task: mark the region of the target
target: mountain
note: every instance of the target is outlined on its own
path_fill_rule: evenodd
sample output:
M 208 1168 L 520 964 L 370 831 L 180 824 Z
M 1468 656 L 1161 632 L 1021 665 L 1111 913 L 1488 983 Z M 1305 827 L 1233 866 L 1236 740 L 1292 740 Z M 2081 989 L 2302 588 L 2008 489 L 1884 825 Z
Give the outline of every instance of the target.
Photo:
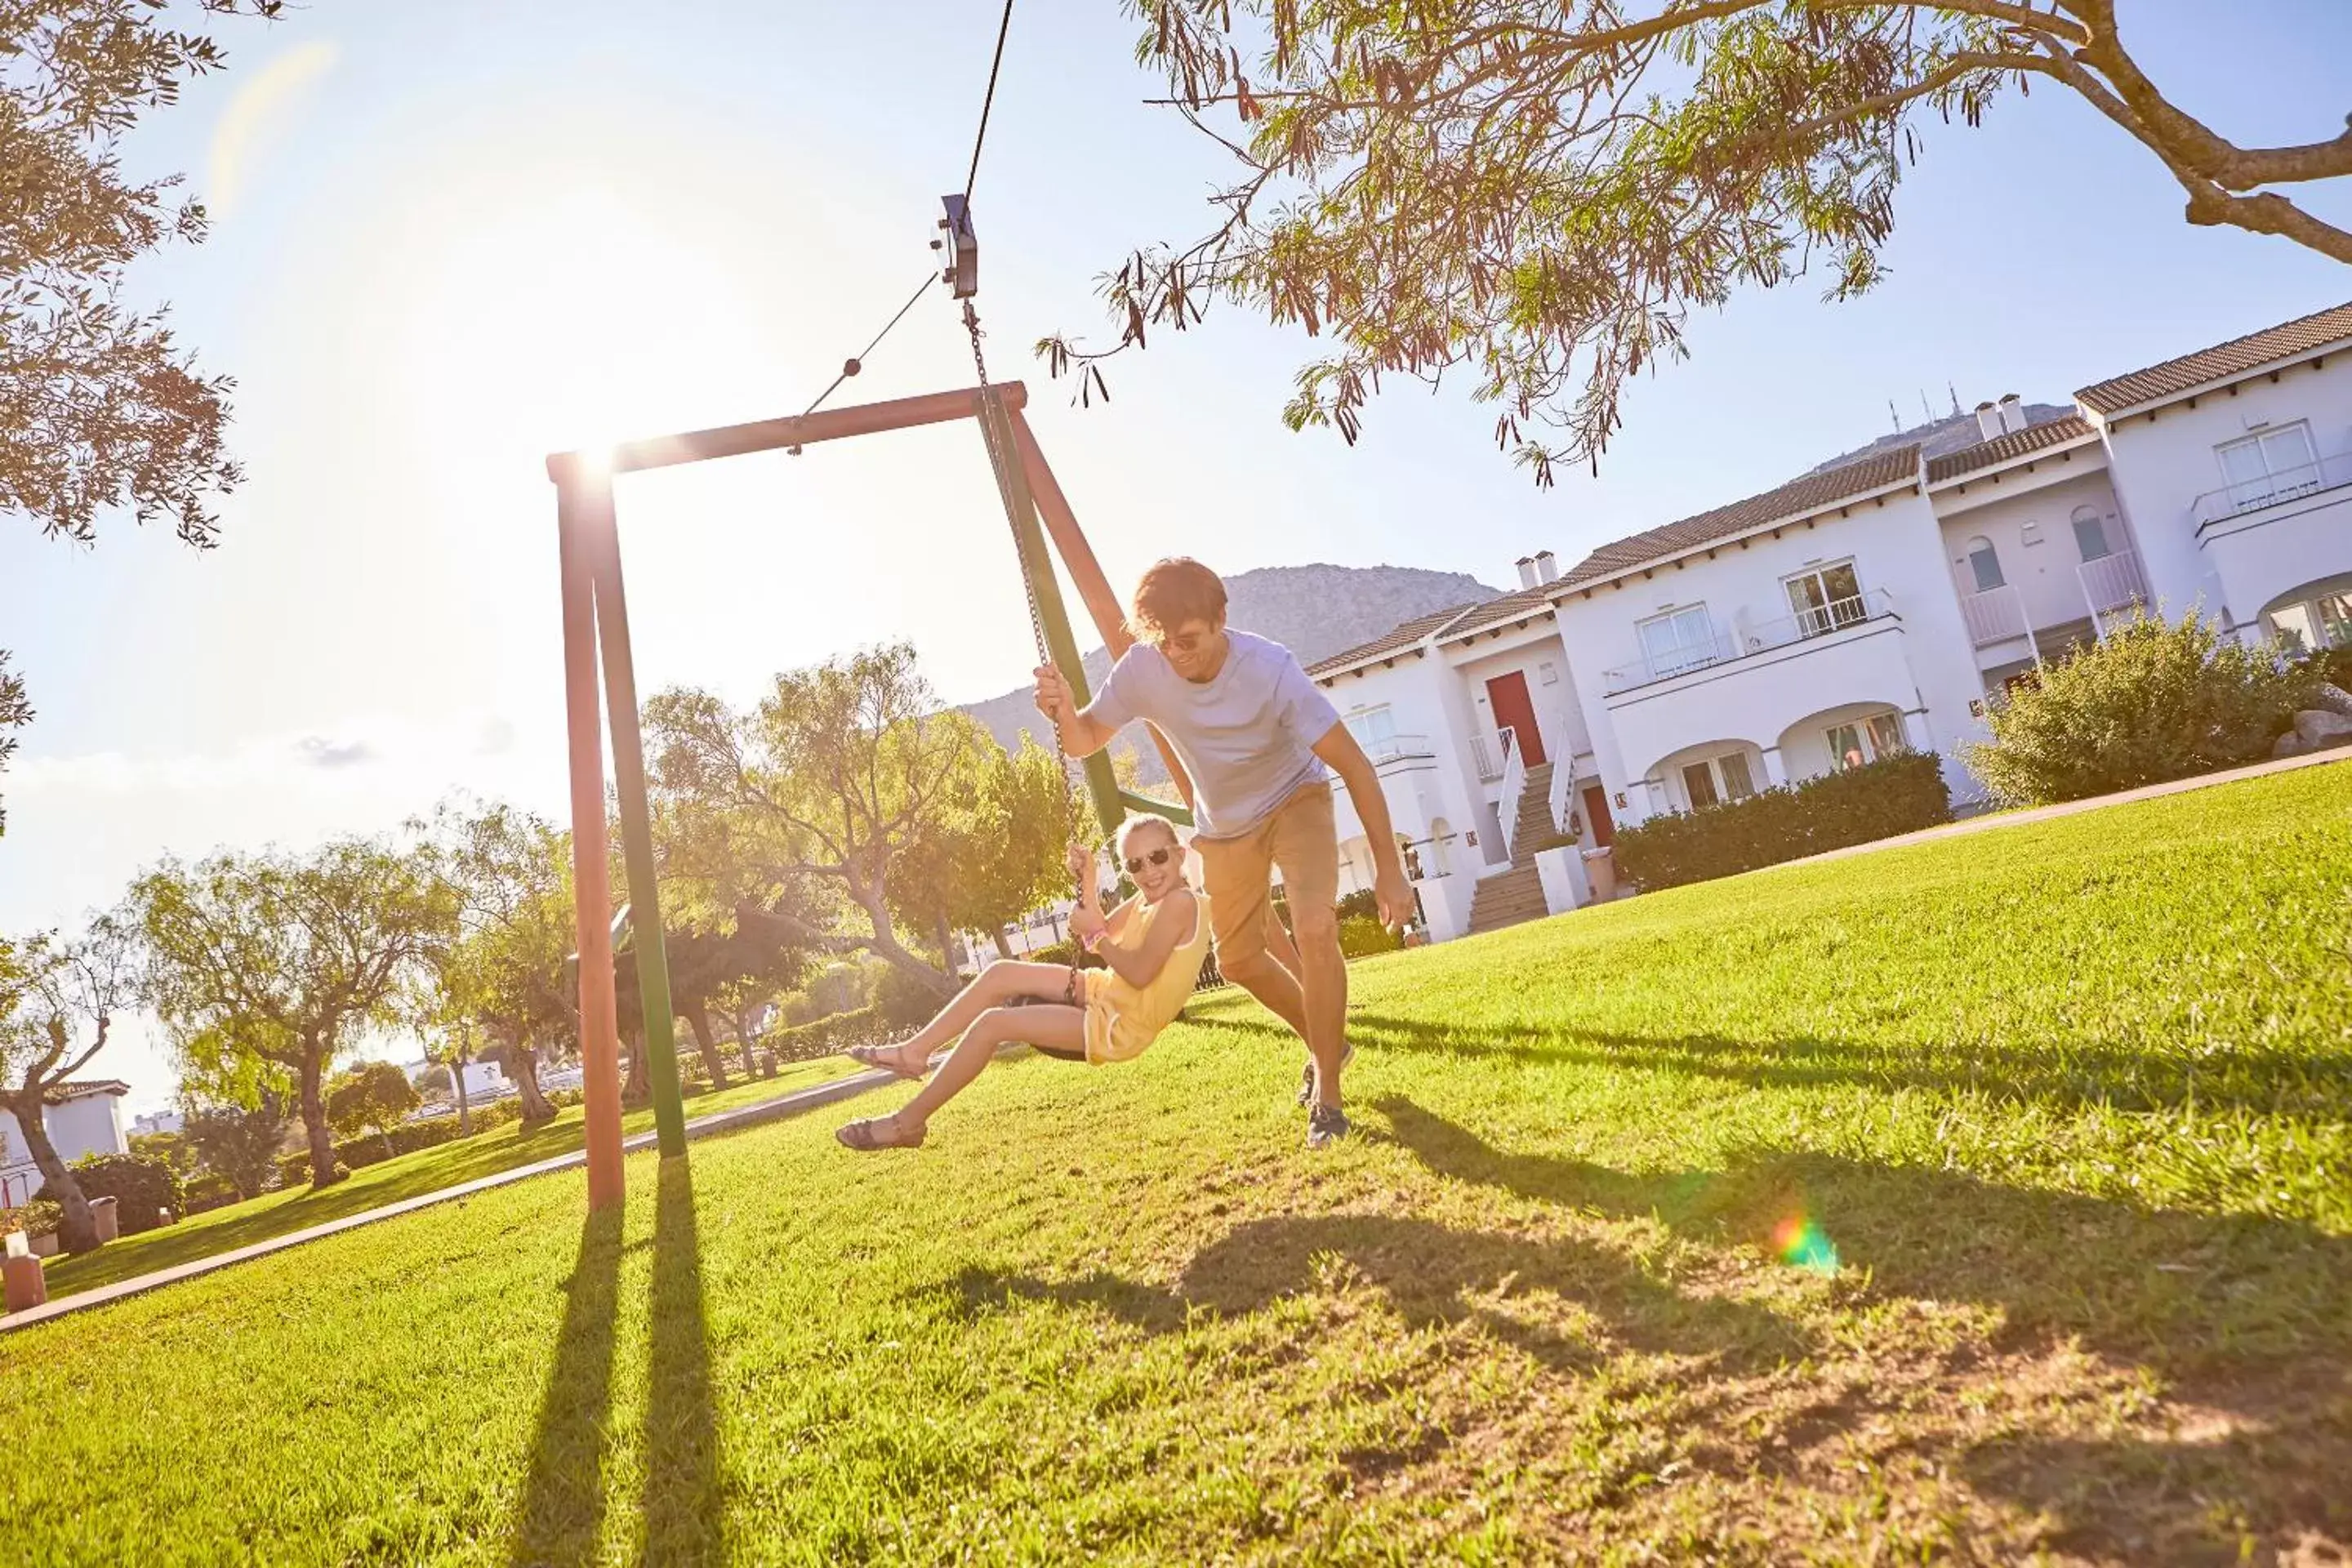
M 1872 443 L 1827 460 L 1807 470 L 1801 478 L 1843 467 L 1895 447 L 1916 444 L 1923 447 L 1925 457 L 1933 459 L 1974 445 L 1985 439 L 1974 413 L 1961 413 L 1879 437 Z M 2021 405 L 2027 426 L 2039 426 L 2077 413 L 2074 405 Z
M 1403 622 L 1447 607 L 1496 597 L 1500 592 L 1466 574 L 1387 566 L 1356 568 L 1317 563 L 1257 569 L 1226 578 L 1229 625 L 1282 642 L 1307 665 L 1381 637 Z M 1015 749 L 1025 729 L 1043 745 L 1051 745 L 1051 734 L 1025 686 L 998 697 L 965 705 L 963 710 L 982 722 L 1003 745 Z M 1139 748 L 1143 782 L 1158 782 L 1166 776 L 1157 755 L 1138 728 L 1128 739 Z M 1097 643 L 1083 658 L 1090 688 L 1098 688 L 1110 665 L 1107 651 Z

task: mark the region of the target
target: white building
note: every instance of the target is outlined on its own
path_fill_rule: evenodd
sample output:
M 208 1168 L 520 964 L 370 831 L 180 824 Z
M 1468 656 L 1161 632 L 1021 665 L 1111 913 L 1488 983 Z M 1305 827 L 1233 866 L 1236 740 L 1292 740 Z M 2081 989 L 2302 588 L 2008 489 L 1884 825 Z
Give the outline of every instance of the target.
M 121 1101 L 130 1086 L 118 1080 L 61 1082 L 49 1092 L 52 1102 L 45 1106 L 43 1124 L 58 1156 L 68 1163 L 91 1153 L 126 1153 L 129 1148 L 121 1113 Z M 0 1208 L 22 1205 L 41 1189 L 44 1181 L 14 1114 L 0 1110 Z
M 1569 907 L 1587 896 L 1577 858 L 1549 847 L 1601 847 L 1620 826 L 1814 776 L 1898 750 L 1936 752 L 1957 800 L 1981 795 L 1958 759 L 1961 742 L 1982 737 L 1986 697 L 2146 604 L 2175 616 L 2198 606 L 2242 636 L 2303 647 L 2352 643 L 2352 304 L 2084 388 L 2074 414 L 2031 426 L 2014 395 L 1979 406 L 1977 444 L 1930 458 L 1916 445 L 1882 449 L 1762 494 L 1609 543 L 1561 574 L 1548 552 L 1521 561 L 1517 592 L 1421 618 L 1311 668 L 1377 766 L 1396 826 L 1412 853 L 1431 933 L 1437 940 Z M 1370 845 L 1342 799 L 1343 891 L 1371 883 Z
M 184 1114 L 175 1109 L 141 1114 L 131 1120 L 131 1136 L 150 1136 L 161 1134 L 177 1134 L 184 1131 Z

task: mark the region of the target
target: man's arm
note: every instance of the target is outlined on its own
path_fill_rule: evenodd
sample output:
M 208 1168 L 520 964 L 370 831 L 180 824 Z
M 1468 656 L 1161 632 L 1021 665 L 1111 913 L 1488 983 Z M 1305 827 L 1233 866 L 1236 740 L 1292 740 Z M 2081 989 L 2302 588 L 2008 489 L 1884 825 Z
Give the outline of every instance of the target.
M 1413 911 L 1413 900 L 1397 847 L 1392 821 L 1374 767 L 1345 724 L 1335 723 L 1313 746 L 1314 752 L 1341 779 L 1370 842 L 1375 862 L 1375 899 L 1383 925 L 1400 929 Z
M 1101 751 L 1117 735 L 1118 726 L 1106 723 L 1093 715 L 1093 704 L 1084 710 L 1077 708 L 1067 679 L 1053 665 L 1041 665 L 1035 670 L 1035 706 L 1056 726 L 1061 752 L 1073 758 L 1085 758 Z

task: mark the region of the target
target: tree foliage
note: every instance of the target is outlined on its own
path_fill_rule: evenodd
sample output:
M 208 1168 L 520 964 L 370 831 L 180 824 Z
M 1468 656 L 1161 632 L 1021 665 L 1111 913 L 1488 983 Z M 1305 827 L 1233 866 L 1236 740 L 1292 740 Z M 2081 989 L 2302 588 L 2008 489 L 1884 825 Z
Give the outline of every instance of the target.
M 2004 90 L 2055 86 L 2078 95 L 2159 161 L 2187 192 L 2187 219 L 2276 235 L 2352 262 L 2352 237 L 2276 190 L 2352 175 L 2352 129 L 2298 147 L 2242 148 L 2181 110 L 2141 68 L 2119 31 L 2116 0 L 1667 0 L 1643 6 L 1614 0 L 1134 0 L 1145 26 L 1138 58 L 1167 79 L 1168 106 L 1218 143 L 1240 172 L 1213 199 L 1223 218 L 1195 244 L 1138 250 L 1105 285 L 1124 347 L 1141 347 L 1150 328 L 1187 329 L 1218 299 L 1335 342 L 1301 371 L 1285 417 L 1294 428 L 1330 424 L 1352 443 L 1369 395 L 1388 377 L 1470 376 L 1475 397 L 1497 405 L 1496 442 L 1548 485 L 1558 463 L 1595 461 L 1617 426 L 1625 380 L 1683 352 L 1689 311 L 1726 302 L 1735 289 L 1822 275 L 1833 300 L 1875 284 L 1901 175 L 1931 122 L 1975 124 Z M 1097 359 L 1062 337 L 1037 344 L 1054 374 L 1077 370 L 1083 397 L 1103 389 Z
M 339 1075 L 329 1086 L 326 1103 L 330 1123 L 340 1136 L 347 1138 L 368 1132 L 384 1135 L 421 1105 L 421 1097 L 406 1075 L 394 1062 L 373 1059 Z
M 259 1090 L 251 1105 L 232 1102 L 191 1107 L 185 1113 L 185 1134 L 205 1169 L 229 1183 L 243 1200 L 266 1191 L 278 1172 L 278 1153 L 291 1122 L 283 1095 L 273 1088 Z
M 0 772 L 4 772 L 17 749 L 18 741 L 7 731 L 29 723 L 35 716 L 23 678 L 9 669 L 10 654 L 0 649 Z M 6 825 L 5 801 L 0 801 L 0 837 L 5 837 Z
M 959 780 L 949 804 L 920 824 L 911 847 L 893 865 L 889 897 L 900 919 L 912 926 L 940 921 L 954 930 L 1000 934 L 1003 927 L 1066 889 L 1065 853 L 1076 827 L 1072 793 L 1061 760 L 1025 737 L 1018 753 L 1008 753 L 982 731 L 971 739 L 968 777 Z
M 310 1146 L 314 1187 L 337 1180 L 324 1090 L 328 1070 L 366 1028 L 398 1022 L 410 989 L 456 935 L 457 900 L 430 856 L 374 840 L 343 837 L 299 858 L 278 851 L 218 854 L 191 868 L 170 859 L 135 882 L 131 895 L 148 953 L 149 1000 L 192 1069 L 210 1082 L 281 1070 L 291 1078 Z
M 575 993 L 565 973 L 576 938 L 569 835 L 530 813 L 502 804 L 479 805 L 451 802 L 439 808 L 428 828 L 437 849 L 436 865 L 455 904 L 457 939 L 436 953 L 431 973 L 432 1009 L 445 1025 L 457 1019 L 476 1019 L 489 1036 L 503 1070 L 517 1081 L 525 1121 L 539 1122 L 555 1115 L 537 1083 L 541 1054 L 572 1050 L 577 1036 Z
M 864 948 L 938 990 L 950 985 L 950 976 L 907 948 L 889 903 L 891 869 L 940 817 L 969 804 L 957 784 L 967 776 L 974 728 L 964 715 L 940 711 L 908 646 L 894 644 L 778 676 L 769 695 L 751 713 L 736 713 L 709 692 L 678 688 L 657 694 L 645 708 L 652 784 L 663 810 L 688 825 L 688 838 L 727 831 L 734 843 L 761 845 L 768 872 L 782 885 L 813 879 L 829 884 L 860 911 L 866 934 L 848 938 L 820 929 L 800 915 L 776 912 L 811 950 Z
M 126 173 L 120 144 L 145 111 L 174 104 L 184 83 L 221 68 L 226 55 L 210 37 L 174 26 L 169 0 L 25 0 L 0 9 L 0 167 L 8 170 L 8 199 L 0 205 L 0 509 L 34 520 L 47 534 L 92 541 L 101 513 L 126 504 L 141 522 L 167 519 L 182 540 L 202 547 L 215 538 L 215 500 L 240 478 L 224 446 L 228 382 L 199 375 L 169 331 L 163 310 L 131 310 L 120 301 L 124 274 L 131 263 L 170 243 L 200 241 L 206 226 L 203 206 L 177 198 L 178 175 L 142 181 Z M 178 15 L 277 14 L 279 0 L 195 0 Z

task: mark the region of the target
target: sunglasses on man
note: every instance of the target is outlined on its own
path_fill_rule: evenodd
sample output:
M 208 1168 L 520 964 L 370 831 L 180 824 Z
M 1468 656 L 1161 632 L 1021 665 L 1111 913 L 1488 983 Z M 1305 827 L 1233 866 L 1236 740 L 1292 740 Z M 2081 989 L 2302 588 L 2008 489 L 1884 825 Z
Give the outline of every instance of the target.
M 1125 862 L 1127 871 L 1131 875 L 1139 874 L 1147 863 L 1155 868 L 1164 866 L 1175 852 L 1168 847 L 1162 847 L 1150 851 L 1147 856 L 1128 858 Z

